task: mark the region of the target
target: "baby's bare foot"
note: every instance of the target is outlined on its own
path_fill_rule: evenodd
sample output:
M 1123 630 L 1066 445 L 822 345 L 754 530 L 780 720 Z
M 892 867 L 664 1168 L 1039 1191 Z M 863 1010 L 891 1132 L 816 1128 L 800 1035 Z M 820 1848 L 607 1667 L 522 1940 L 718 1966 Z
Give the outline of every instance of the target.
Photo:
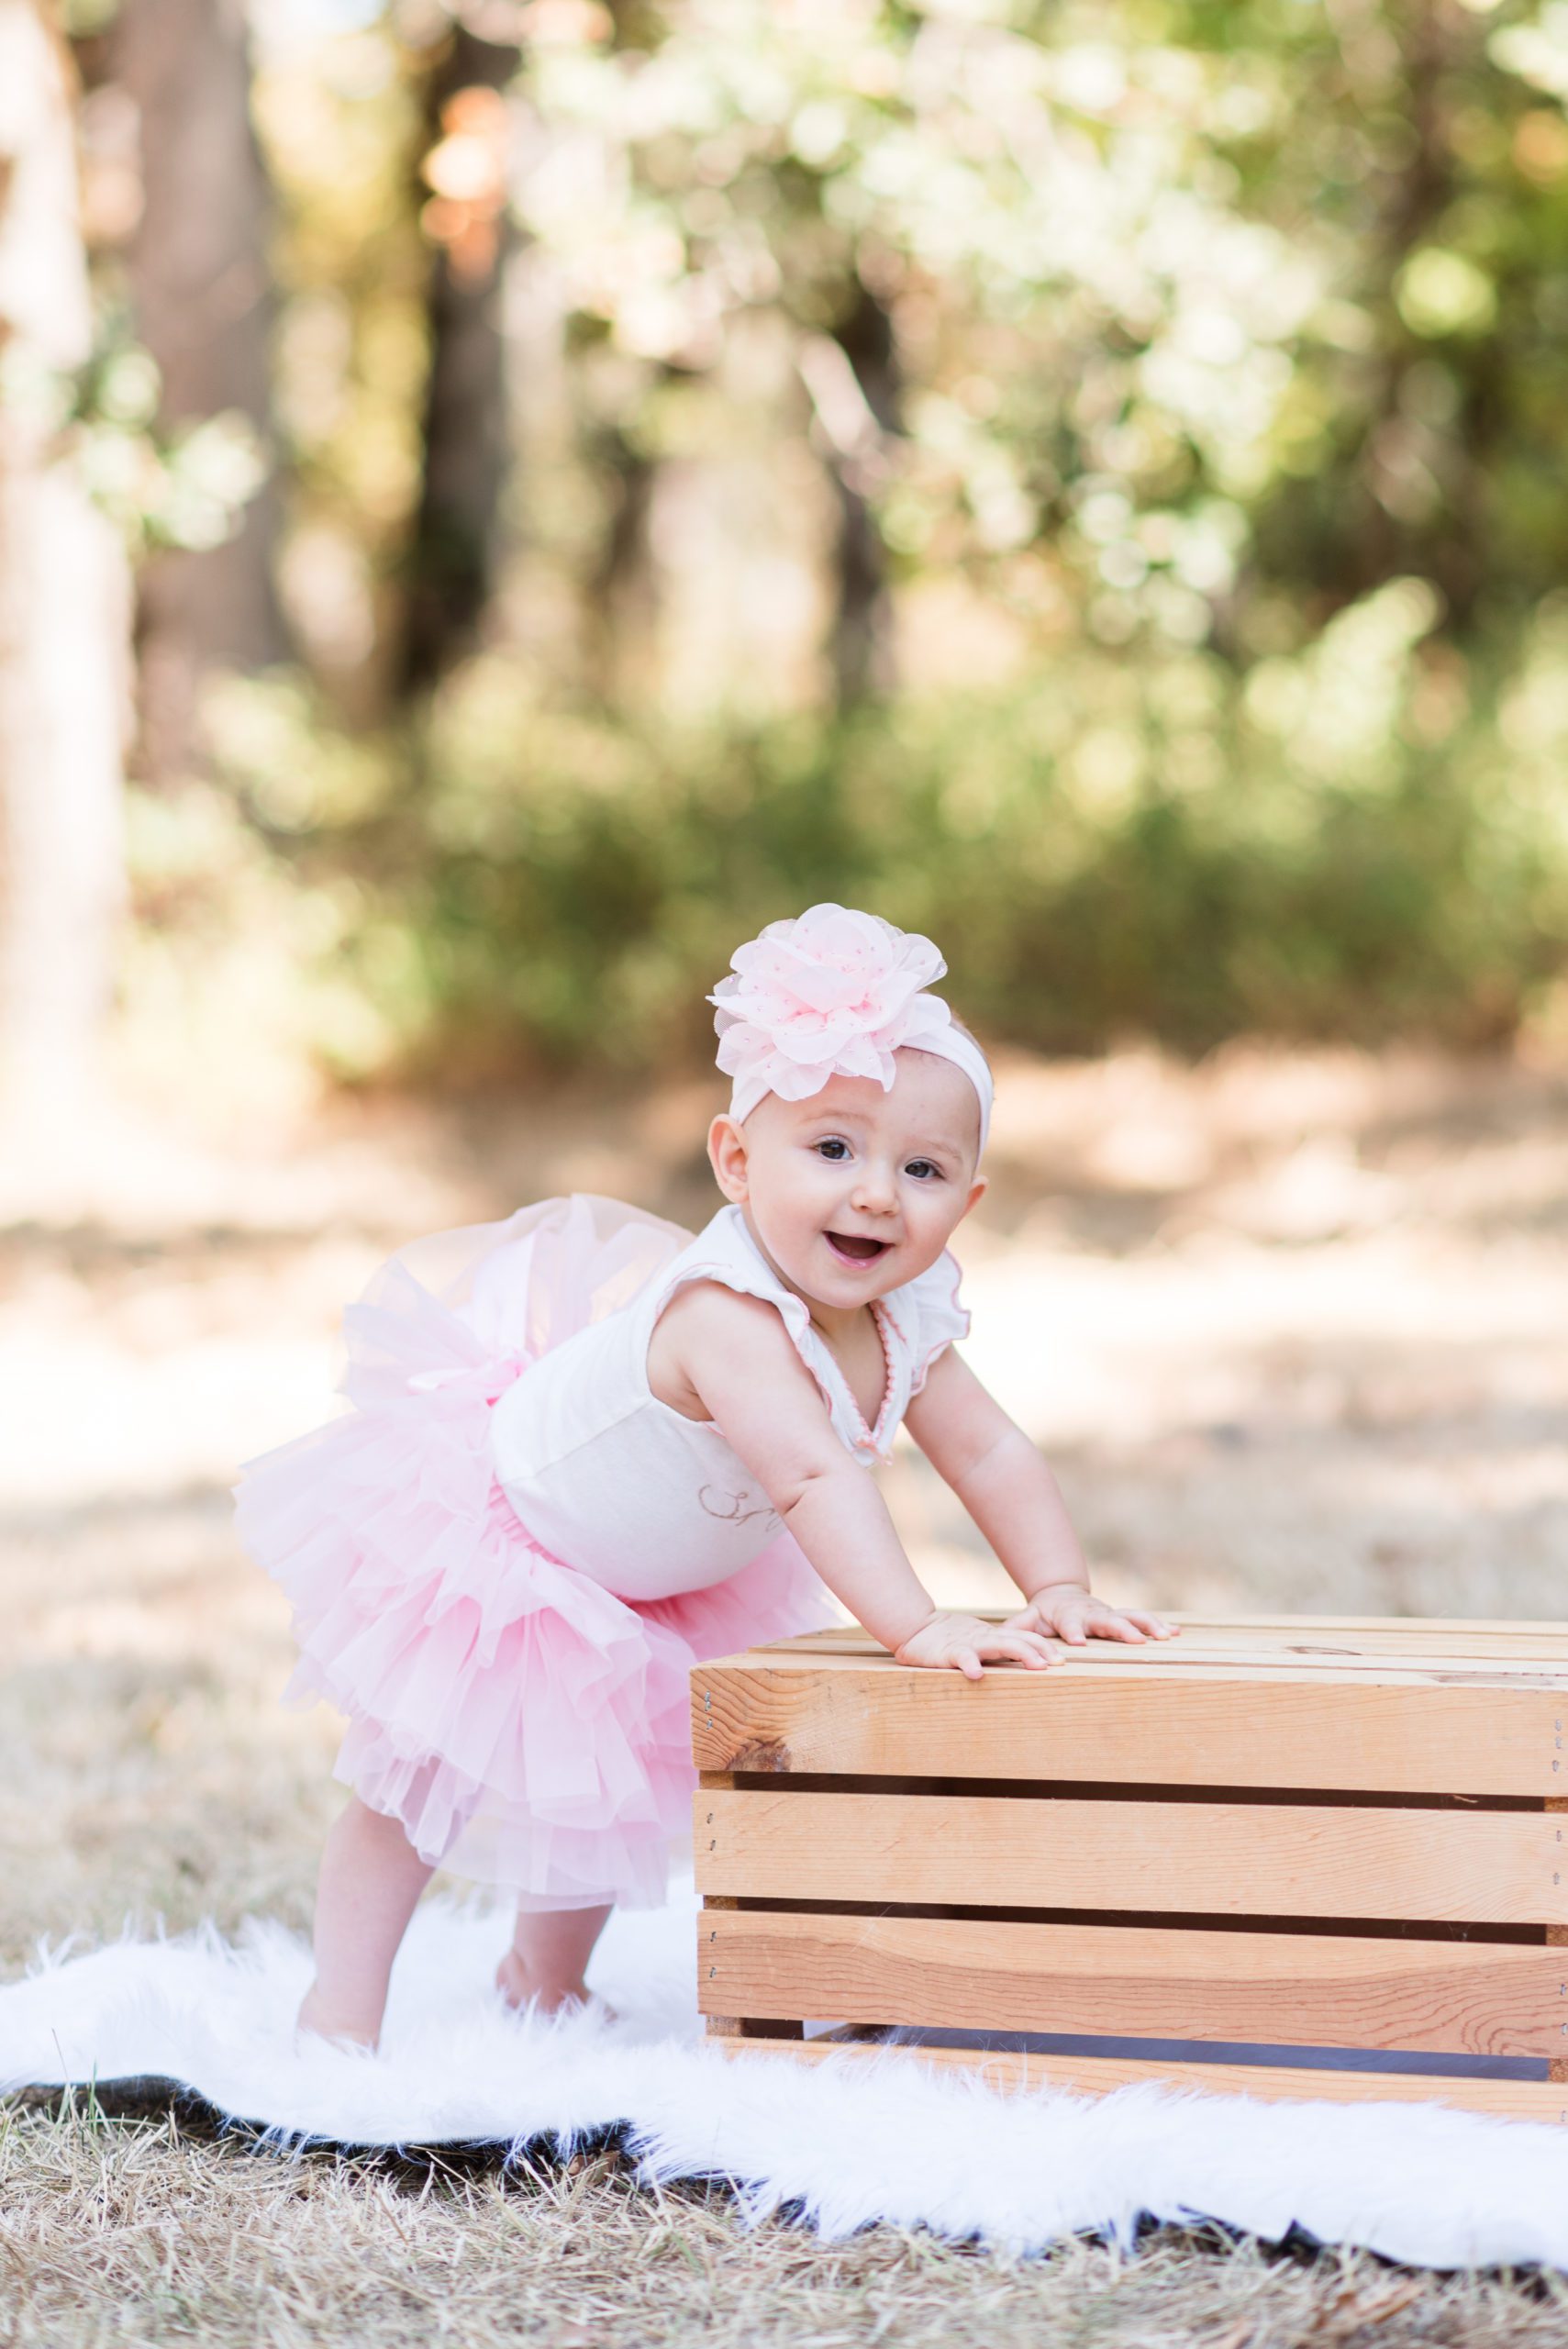
M 298 2009 L 295 2027 L 296 2043 L 312 2037 L 339 2044 L 345 2043 L 373 2051 L 379 2043 L 379 2023 L 370 2023 L 363 2016 L 332 2007 L 322 1996 L 317 1985 L 313 1984 Z
M 582 1977 L 567 1983 L 539 1981 L 531 1974 L 515 1950 L 508 1950 L 497 1966 L 495 1982 L 507 2005 L 516 2009 L 533 2005 L 542 2013 L 552 2014 L 591 2005 L 611 2021 L 617 2020 L 611 2009 L 589 1989 Z

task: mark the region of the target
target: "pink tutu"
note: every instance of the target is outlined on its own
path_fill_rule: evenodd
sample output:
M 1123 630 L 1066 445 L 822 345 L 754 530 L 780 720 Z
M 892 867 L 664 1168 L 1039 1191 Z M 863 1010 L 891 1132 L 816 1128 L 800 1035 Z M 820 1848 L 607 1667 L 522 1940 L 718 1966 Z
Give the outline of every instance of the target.
M 350 1718 L 335 1771 L 374 1810 L 398 1818 L 421 1857 L 513 1891 L 528 1908 L 657 1904 L 664 1895 L 667 1842 L 688 1829 L 691 1788 L 688 1674 L 704 1658 L 813 1627 L 828 1615 L 822 1586 L 792 1538 L 783 1534 L 729 1581 L 654 1602 L 627 1603 L 534 1542 L 492 1476 L 490 1408 L 528 1362 L 629 1299 L 689 1242 L 685 1231 L 613 1201 L 581 1194 L 525 1208 L 506 1222 L 435 1235 L 392 1257 L 345 1316 L 349 1413 L 243 1467 L 236 1520 L 246 1547 L 290 1595 L 301 1655 L 284 1702 L 328 1700 Z

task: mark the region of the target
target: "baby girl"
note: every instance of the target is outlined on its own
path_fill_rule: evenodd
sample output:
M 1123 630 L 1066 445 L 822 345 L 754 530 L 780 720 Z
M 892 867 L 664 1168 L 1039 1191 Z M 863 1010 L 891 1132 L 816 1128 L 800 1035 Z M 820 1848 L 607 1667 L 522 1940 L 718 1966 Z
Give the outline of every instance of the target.
M 585 1997 L 584 1968 L 613 1904 L 654 1905 L 692 1788 L 686 1675 L 703 1658 L 809 1629 L 829 1618 L 824 1587 L 904 1664 L 980 1675 L 988 1659 L 1041 1670 L 1089 1637 L 1134 1642 L 1170 1635 L 1167 1622 L 1096 1601 L 1051 1471 L 951 1346 L 969 1328 L 947 1242 L 980 1197 L 993 1085 L 983 1053 L 929 986 L 946 968 L 932 943 L 866 914 L 822 904 L 740 948 L 712 998 L 732 1099 L 707 1134 L 723 1207 L 697 1237 L 606 1198 L 549 1199 L 497 1225 L 438 1235 L 395 1256 L 346 1316 L 350 1412 L 247 1467 L 238 1509 L 243 1538 L 293 1598 L 301 1653 L 289 1700 L 329 1699 L 350 1720 L 337 1773 L 354 1791 L 328 1837 L 321 1868 L 305 2030 L 373 2045 L 397 1946 L 435 1865 L 509 1888 L 518 1902 L 515 1937 L 496 1979 L 507 2000 L 551 2009 Z M 901 1423 L 963 1504 L 1025 1601 L 1002 1625 L 935 1606 L 908 1560 L 873 1476 Z

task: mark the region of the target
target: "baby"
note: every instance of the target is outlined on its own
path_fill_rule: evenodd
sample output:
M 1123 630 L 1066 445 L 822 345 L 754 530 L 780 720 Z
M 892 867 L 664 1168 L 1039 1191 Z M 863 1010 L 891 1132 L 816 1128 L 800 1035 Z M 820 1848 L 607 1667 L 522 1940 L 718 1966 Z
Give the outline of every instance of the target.
M 946 968 L 932 944 L 867 915 L 824 904 L 740 948 L 713 998 L 732 1101 L 709 1129 L 708 1154 L 726 1205 L 696 1239 L 618 1203 L 578 1196 L 404 1251 L 346 1317 L 352 1412 L 247 1468 L 239 1500 L 241 1533 L 294 1598 L 301 1656 L 290 1699 L 328 1698 L 350 1717 L 337 1773 L 356 1791 L 329 1835 L 317 1889 L 315 1980 L 300 2012 L 304 2029 L 369 2044 L 378 2037 L 393 1960 L 419 1893 L 437 1864 L 506 1887 L 518 1898 L 517 1931 L 497 1978 L 507 1999 L 552 2009 L 586 1996 L 583 1971 L 611 1906 L 656 1903 L 692 1786 L 685 1682 L 693 1663 L 821 1623 L 826 1588 L 904 1664 L 980 1675 L 987 1660 L 1042 1670 L 1091 1636 L 1139 1642 L 1174 1627 L 1095 1599 L 1053 1475 L 951 1346 L 968 1327 L 947 1241 L 980 1197 L 993 1086 L 984 1056 L 929 986 Z M 910 1564 L 872 1475 L 902 1423 L 963 1504 L 1019 1588 L 1024 1605 L 1001 1625 L 935 1606 Z

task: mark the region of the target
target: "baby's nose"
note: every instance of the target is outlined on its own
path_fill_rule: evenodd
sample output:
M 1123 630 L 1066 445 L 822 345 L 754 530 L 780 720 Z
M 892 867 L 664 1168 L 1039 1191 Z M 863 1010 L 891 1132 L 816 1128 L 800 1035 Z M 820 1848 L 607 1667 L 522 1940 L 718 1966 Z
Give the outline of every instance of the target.
M 895 1204 L 895 1187 L 890 1172 L 869 1166 L 862 1170 L 852 1195 L 852 1204 L 867 1211 L 890 1212 Z

